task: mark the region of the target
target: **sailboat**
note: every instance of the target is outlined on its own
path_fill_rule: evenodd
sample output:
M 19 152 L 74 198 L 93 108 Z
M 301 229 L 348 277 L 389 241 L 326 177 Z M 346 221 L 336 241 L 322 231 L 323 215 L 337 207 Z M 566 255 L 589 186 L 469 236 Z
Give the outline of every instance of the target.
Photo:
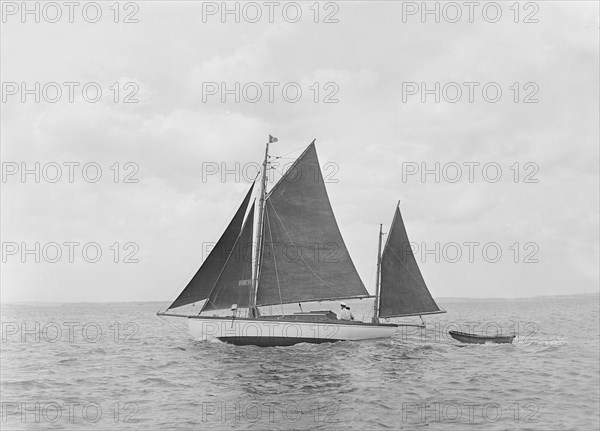
M 394 334 L 400 324 L 390 322 L 390 318 L 425 315 L 445 312 L 436 303 L 429 292 L 412 251 L 400 211 L 397 205 L 385 245 L 382 249 L 383 230 L 380 224 L 377 263 L 376 291 L 374 297 L 369 294 L 358 274 L 344 242 L 330 203 L 318 159 L 314 140 L 275 184 L 267 191 L 267 172 L 270 167 L 269 145 L 278 139 L 269 135 L 260 177 L 259 189 L 255 196 L 253 183 L 226 229 L 208 256 L 183 290 L 160 316 L 183 317 L 187 319 L 190 333 L 197 340 L 217 340 L 238 345 L 287 346 L 299 343 L 316 343 L 387 338 Z M 339 320 L 332 310 L 302 311 L 302 304 L 326 301 L 344 301 L 374 298 L 372 318 L 367 322 L 355 320 Z M 300 312 L 285 313 L 285 306 L 300 306 Z M 177 310 L 188 308 L 201 311 L 182 313 Z M 272 313 L 273 306 L 282 308 L 280 313 Z

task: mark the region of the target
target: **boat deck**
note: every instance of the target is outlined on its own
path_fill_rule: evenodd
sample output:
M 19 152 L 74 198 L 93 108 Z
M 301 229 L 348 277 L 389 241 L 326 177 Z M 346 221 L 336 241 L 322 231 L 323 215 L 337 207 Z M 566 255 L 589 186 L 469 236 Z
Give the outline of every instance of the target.
M 366 322 L 359 320 L 341 320 L 337 319 L 337 315 L 330 311 L 326 313 L 318 312 L 309 312 L 279 315 L 271 315 L 261 316 L 257 318 L 225 316 L 208 316 L 210 315 L 185 316 L 191 319 L 211 319 L 222 320 L 226 319 L 248 321 L 264 321 L 317 323 L 323 324 L 350 325 L 373 326 L 390 326 L 397 327 L 402 325 L 391 323 L 376 323 Z

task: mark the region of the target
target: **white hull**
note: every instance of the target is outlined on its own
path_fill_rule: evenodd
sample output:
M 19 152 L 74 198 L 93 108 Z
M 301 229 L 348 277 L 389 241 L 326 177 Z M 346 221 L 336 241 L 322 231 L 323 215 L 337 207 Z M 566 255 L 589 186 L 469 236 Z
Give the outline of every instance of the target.
M 190 332 L 195 339 L 203 341 L 215 339 L 239 345 L 278 346 L 290 345 L 304 342 L 311 343 L 318 343 L 350 340 L 354 341 L 359 340 L 386 338 L 391 337 L 397 329 L 397 325 L 380 325 L 357 322 L 320 322 L 292 321 L 269 319 L 260 319 L 216 317 L 189 317 L 188 321 Z

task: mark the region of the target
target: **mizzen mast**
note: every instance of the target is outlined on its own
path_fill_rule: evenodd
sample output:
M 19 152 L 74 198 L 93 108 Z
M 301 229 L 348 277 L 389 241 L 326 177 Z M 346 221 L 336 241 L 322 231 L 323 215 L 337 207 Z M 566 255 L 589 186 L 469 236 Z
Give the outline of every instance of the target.
M 382 231 L 382 224 L 380 224 L 379 238 L 378 245 L 377 263 L 376 286 L 373 314 L 372 323 L 379 323 L 379 302 L 380 290 L 381 268 L 381 260 L 382 238 L 384 234 Z

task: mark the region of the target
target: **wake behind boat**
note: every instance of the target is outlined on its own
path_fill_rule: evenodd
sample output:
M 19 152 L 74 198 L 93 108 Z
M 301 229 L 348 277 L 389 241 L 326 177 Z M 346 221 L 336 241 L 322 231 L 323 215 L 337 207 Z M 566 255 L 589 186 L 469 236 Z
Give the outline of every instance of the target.
M 341 320 L 330 310 L 293 313 L 284 313 L 284 305 L 303 303 L 371 298 L 357 272 L 339 230 L 327 193 L 313 141 L 268 193 L 266 173 L 270 167 L 269 145 L 278 139 L 269 136 L 261 173 L 260 189 L 255 197 L 253 184 L 222 236 L 186 287 L 161 316 L 184 317 L 188 319 L 190 333 L 198 340 L 217 339 L 238 345 L 285 346 L 303 342 L 313 343 L 384 338 L 391 337 L 399 324 L 381 323 L 380 318 L 416 316 L 446 312 L 438 307 L 427 288 L 412 251 L 398 206 L 382 252 L 383 231 L 380 224 L 376 285 L 371 322 Z M 199 313 L 182 313 L 177 311 L 197 303 L 202 305 Z M 265 314 L 274 307 L 281 307 L 281 314 Z M 231 310 L 231 316 L 223 316 L 223 310 Z

